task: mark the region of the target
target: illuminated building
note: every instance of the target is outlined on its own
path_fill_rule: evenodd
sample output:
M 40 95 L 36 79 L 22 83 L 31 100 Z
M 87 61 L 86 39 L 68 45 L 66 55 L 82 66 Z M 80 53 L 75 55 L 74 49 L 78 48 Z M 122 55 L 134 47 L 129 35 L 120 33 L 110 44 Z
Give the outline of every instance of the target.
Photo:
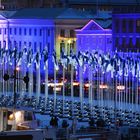
M 113 15 L 112 18 L 112 26 L 113 48 L 116 49 L 116 47 L 118 51 L 131 52 L 140 52 L 140 13 L 139 13 L 140 11 L 134 7 L 134 8 L 123 10 L 114 9 Z
M 110 29 L 104 29 L 97 23 L 93 20 L 92 20 L 88 22 L 89 23 L 85 25 L 82 29 L 78 30 L 76 30 L 77 42 L 77 50 L 80 51 L 87 51 L 92 52 L 94 50 L 102 50 L 102 52 L 111 52 L 112 50 L 112 30 Z M 108 25 L 109 27 L 111 23 L 109 21 Z

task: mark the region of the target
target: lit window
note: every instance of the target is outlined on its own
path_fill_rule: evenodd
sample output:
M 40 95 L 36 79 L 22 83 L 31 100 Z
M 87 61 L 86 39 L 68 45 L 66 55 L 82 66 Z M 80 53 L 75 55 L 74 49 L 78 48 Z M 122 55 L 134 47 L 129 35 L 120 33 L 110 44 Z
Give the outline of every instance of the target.
M 60 44 L 60 53 L 62 53 L 62 51 L 65 51 L 65 44 L 63 40 Z
M 75 37 L 75 33 L 74 30 L 70 30 L 70 36 L 71 38 Z
M 61 29 L 60 34 L 61 37 L 65 37 L 65 30 Z
M 138 21 L 137 19 L 136 31 L 138 33 L 140 33 L 140 18 Z

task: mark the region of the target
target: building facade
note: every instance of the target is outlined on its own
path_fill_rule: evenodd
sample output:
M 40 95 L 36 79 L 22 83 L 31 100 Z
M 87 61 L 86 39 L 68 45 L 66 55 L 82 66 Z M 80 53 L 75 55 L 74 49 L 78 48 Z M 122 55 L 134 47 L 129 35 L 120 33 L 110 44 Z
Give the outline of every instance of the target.
M 33 53 L 38 52 L 42 52 L 44 48 L 48 50 L 49 58 L 49 73 L 52 73 L 53 70 L 52 59 L 51 60 L 52 53 L 54 49 L 54 23 L 52 20 L 42 19 L 13 19 L 11 18 L 7 19 L 1 16 L 0 25 L 0 44 L 1 48 L 12 49 L 14 48 L 12 47 L 17 47 L 18 50 L 21 51 L 25 48 L 30 49 L 31 49 Z
M 60 55 L 63 49 L 65 52 L 65 53 L 69 55 L 71 49 L 76 53 L 77 48 L 76 43 L 76 38 L 77 40 L 76 36 L 75 29 L 81 28 L 82 27 L 87 23 L 88 19 L 83 20 L 77 19 L 71 19 L 67 20 L 63 19 L 64 20 L 56 20 L 55 23 L 55 40 L 56 52 L 58 60 L 60 57 Z
M 113 18 L 112 24 L 112 28 L 113 44 L 113 48 L 119 50 L 117 51 L 130 52 L 140 52 L 140 13 L 125 13 L 115 12 L 117 13 L 113 13 L 112 20 Z
M 90 20 L 82 29 L 78 30 L 76 30 L 77 46 L 77 51 L 81 51 L 85 52 L 86 51 L 92 52 L 94 50 L 101 50 L 103 52 L 111 52 L 112 50 L 112 30 L 110 29 L 104 29 L 98 24 L 93 20 Z

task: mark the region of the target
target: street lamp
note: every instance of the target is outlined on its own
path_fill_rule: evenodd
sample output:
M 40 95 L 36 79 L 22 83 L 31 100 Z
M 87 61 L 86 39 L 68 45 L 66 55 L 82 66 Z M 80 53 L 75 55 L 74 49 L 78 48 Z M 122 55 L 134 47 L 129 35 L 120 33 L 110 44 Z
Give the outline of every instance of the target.
M 17 78 L 17 75 L 16 77 L 18 70 L 19 72 L 20 68 L 16 66 L 16 59 L 17 51 L 15 48 L 14 57 L 14 74 L 11 76 L 8 75 L 10 74 L 5 73 L 3 77 L 5 81 L 8 81 L 10 79 L 14 79 L 14 89 L 13 93 L 14 91 L 13 96 L 13 109 L 14 123 L 14 129 L 16 129 L 15 120 L 16 122 L 15 118 L 15 114 L 16 104 L 16 80 L 23 80 L 27 85 L 29 81 L 29 77 L 27 75 L 22 78 Z

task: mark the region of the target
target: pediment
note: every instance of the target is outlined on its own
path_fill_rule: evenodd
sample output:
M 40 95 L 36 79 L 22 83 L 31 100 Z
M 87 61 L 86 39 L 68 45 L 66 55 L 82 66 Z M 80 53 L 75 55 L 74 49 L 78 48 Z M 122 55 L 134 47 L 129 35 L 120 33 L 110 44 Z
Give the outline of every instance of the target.
M 5 20 L 6 18 L 2 15 L 0 13 L 0 20 Z
M 93 20 L 91 20 L 80 30 L 85 30 L 83 31 L 88 30 L 103 30 L 103 28 Z

